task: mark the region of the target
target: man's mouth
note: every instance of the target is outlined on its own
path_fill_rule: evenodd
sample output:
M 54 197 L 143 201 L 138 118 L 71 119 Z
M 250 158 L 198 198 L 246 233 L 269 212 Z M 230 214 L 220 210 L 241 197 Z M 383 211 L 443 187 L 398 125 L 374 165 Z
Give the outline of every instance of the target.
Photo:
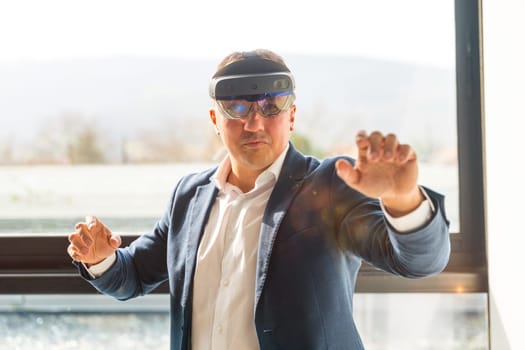
M 252 147 L 260 146 L 261 145 L 265 145 L 269 144 L 269 142 L 265 136 L 261 135 L 251 135 L 242 139 L 241 140 L 241 144 L 245 146 Z
M 252 139 L 248 140 L 244 140 L 242 144 L 246 146 L 254 146 L 265 145 L 269 143 L 265 140 L 261 139 Z

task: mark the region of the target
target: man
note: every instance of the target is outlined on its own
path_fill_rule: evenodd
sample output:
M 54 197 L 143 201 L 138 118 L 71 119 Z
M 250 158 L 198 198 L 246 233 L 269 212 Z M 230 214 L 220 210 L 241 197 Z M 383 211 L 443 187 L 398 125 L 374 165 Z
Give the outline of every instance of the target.
M 257 50 L 252 52 L 234 53 L 224 59 L 210 83 L 210 95 L 215 102 L 209 116 L 228 153 L 218 167 L 182 178 L 174 190 L 167 209 L 153 231 L 140 237 L 127 248 L 118 248 L 121 240 L 93 216 L 76 225 L 76 232 L 70 235 L 68 251 L 79 267 L 82 275 L 100 291 L 123 300 L 148 293 L 164 280 L 169 279 L 171 306 L 171 349 L 291 350 L 324 349 L 364 349 L 352 317 L 352 299 L 356 278 L 362 259 L 387 272 L 415 278 L 436 274 L 446 266 L 450 250 L 447 219 L 444 214 L 442 196 L 418 185 L 417 158 L 411 147 L 400 143 L 394 134 L 358 132 L 356 139 L 359 154 L 355 161 L 345 156 L 321 161 L 300 154 L 289 141 L 294 125 L 296 112 L 293 76 L 280 57 L 268 50 Z

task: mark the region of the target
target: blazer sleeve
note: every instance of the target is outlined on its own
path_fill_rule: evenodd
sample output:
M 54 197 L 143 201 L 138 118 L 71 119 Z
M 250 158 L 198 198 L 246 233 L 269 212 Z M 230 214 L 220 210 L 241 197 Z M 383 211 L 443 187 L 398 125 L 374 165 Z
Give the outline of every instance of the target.
M 449 222 L 445 214 L 443 196 L 429 189 L 424 187 L 433 203 L 435 210 L 431 218 L 425 225 L 409 232 L 397 232 L 388 222 L 381 208 L 378 200 L 369 198 L 350 188 L 337 178 L 334 183 L 333 193 L 336 207 L 343 207 L 347 208 L 338 220 L 338 234 L 343 247 L 375 267 L 388 272 L 410 278 L 426 277 L 441 272 L 446 266 L 449 259 L 450 251 Z
M 82 264 L 75 263 L 82 277 L 95 287 L 100 292 L 114 297 L 120 300 L 124 300 L 147 294 L 168 278 L 168 274 L 166 260 L 167 238 L 172 214 L 174 198 L 173 194 L 163 215 L 151 232 L 144 234 L 131 243 L 129 247 L 116 249 L 116 261 L 104 274 L 97 278 L 92 279 Z

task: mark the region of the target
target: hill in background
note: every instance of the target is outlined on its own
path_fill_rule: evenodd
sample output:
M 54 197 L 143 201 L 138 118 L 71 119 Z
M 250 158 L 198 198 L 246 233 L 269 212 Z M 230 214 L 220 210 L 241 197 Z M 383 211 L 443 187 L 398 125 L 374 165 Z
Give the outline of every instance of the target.
M 219 147 L 209 121 L 208 111 L 212 104 L 207 94 L 208 83 L 216 65 L 214 61 L 146 58 L 112 58 L 108 59 L 76 60 L 41 63 L 24 62 L 0 64 L 0 155 L 4 163 L 46 161 L 73 159 L 76 148 L 91 144 L 100 152 L 99 156 L 107 161 L 162 161 L 206 158 Z M 332 153 L 353 142 L 354 133 L 360 129 L 376 129 L 395 132 L 429 157 L 445 150 L 456 150 L 455 72 L 439 68 L 353 57 L 332 57 L 287 55 L 287 62 L 296 77 L 297 112 L 296 133 L 325 153 Z

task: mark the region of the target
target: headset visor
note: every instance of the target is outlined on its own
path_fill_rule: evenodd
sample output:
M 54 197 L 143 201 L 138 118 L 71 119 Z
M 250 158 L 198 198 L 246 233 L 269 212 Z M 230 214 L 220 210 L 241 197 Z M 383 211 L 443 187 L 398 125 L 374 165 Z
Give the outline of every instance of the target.
M 287 109 L 293 104 L 295 97 L 294 93 L 295 83 L 293 76 L 286 66 L 277 62 L 259 57 L 252 52 L 244 53 L 245 59 L 237 61 L 227 65 L 218 71 L 212 78 L 209 88 L 209 94 L 211 98 L 215 99 L 220 109 L 227 118 L 234 119 L 247 119 L 255 112 L 267 118 L 273 117 Z
M 290 108 L 294 101 L 295 97 L 293 93 L 287 90 L 287 92 L 262 94 L 258 95 L 238 96 L 228 99 L 216 100 L 217 104 L 224 115 L 226 117 L 230 119 L 246 119 L 256 112 L 266 118 L 271 118 Z

